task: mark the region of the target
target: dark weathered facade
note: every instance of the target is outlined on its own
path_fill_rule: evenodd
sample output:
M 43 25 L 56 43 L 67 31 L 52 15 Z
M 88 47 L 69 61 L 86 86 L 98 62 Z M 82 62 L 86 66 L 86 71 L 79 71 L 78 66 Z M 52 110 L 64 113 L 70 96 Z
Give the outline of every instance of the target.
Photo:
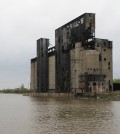
M 48 53 L 49 39 L 41 38 L 38 40 L 37 41 L 37 92 L 47 92 L 48 90 Z
M 80 42 L 82 42 L 83 47 L 85 48 L 94 49 L 94 44 L 95 28 L 95 14 L 90 13 L 86 13 L 81 16 L 73 20 L 59 28 L 55 30 L 55 39 L 56 57 L 56 90 L 59 92 L 69 92 L 70 90 L 70 49 L 74 49 L 75 47 L 75 43 Z M 88 40 L 90 39 L 91 41 L 89 42 Z
M 37 86 L 36 91 L 39 92 L 79 92 L 83 93 L 88 92 L 106 92 L 112 90 L 112 42 L 105 39 L 101 39 L 95 38 L 95 14 L 91 13 L 86 13 L 71 21 L 66 24 L 55 30 L 55 47 L 52 47 L 48 49 L 49 44 L 49 40 L 48 39 L 44 39 L 42 38 L 37 41 L 37 55 L 36 62 L 31 63 L 33 68 L 35 63 L 37 64 Z M 33 78 L 31 82 L 31 87 L 33 87 L 35 81 L 33 77 L 32 76 L 36 76 L 34 74 L 34 69 L 32 69 L 31 73 L 33 73 L 30 78 Z

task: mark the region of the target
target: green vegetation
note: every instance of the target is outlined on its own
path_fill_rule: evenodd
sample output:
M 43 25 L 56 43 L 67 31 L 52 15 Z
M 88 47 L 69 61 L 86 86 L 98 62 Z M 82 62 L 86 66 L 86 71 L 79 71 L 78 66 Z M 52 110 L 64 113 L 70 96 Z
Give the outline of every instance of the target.
M 19 88 L 11 89 L 4 89 L 0 90 L 0 93 L 15 93 L 19 94 L 28 93 L 32 92 L 32 91 L 24 87 L 23 83 Z
M 114 91 L 107 93 L 93 94 L 83 94 L 77 93 L 76 92 L 75 97 L 83 99 L 96 99 L 103 100 L 116 101 L 120 101 L 120 91 Z
M 120 79 L 115 79 L 114 78 L 113 83 L 120 83 Z
M 114 91 L 110 93 L 104 93 L 100 95 L 100 99 L 106 100 L 119 101 L 120 101 L 120 91 Z

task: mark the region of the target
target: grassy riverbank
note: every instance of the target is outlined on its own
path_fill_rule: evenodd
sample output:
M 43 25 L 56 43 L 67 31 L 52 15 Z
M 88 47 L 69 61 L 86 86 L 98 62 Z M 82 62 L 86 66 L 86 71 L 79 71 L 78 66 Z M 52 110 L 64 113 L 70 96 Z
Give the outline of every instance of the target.
M 105 100 L 118 101 L 120 101 L 120 91 L 115 91 L 108 93 L 94 94 L 75 94 L 75 97 L 82 99 L 92 99 Z
M 93 94 L 77 94 L 79 93 L 75 94 L 69 93 L 70 94 L 66 93 L 34 93 L 30 90 L 25 88 L 22 89 L 18 88 L 16 89 L 6 89 L 0 90 L 0 93 L 11 93 L 20 94 L 33 96 L 40 97 L 55 97 L 59 98 L 61 97 L 65 98 L 69 97 L 73 97 L 81 99 L 93 99 L 104 100 L 119 101 L 120 101 L 120 91 L 114 91 L 109 93 Z
M 14 89 L 4 89 L 0 90 L 0 93 L 4 93 L 8 94 L 11 93 L 12 94 L 13 93 L 18 94 L 31 93 L 32 91 L 28 89 L 24 88 L 20 89 L 21 88 L 18 88 Z
M 100 98 L 101 99 L 106 100 L 119 101 L 120 101 L 120 91 L 114 91 L 110 93 L 106 93 L 98 95 Z
M 22 95 L 27 96 L 41 97 L 45 97 L 50 98 L 48 97 L 57 98 L 70 98 L 85 99 L 91 99 L 104 100 L 119 101 L 120 101 L 120 91 L 114 91 L 110 93 L 93 94 L 85 94 L 75 93 L 77 94 L 71 93 L 26 93 Z

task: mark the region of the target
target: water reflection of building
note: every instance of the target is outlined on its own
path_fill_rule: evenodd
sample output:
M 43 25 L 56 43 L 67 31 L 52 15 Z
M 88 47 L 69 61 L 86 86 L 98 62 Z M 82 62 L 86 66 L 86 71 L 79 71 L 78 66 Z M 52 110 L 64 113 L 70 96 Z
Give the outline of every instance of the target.
M 55 47 L 53 47 L 49 48 L 49 39 L 41 38 L 37 41 L 37 57 L 33 59 L 31 59 L 31 89 L 35 90 L 37 92 L 95 92 L 106 92 L 112 90 L 112 75 L 113 77 L 112 70 L 112 42 L 107 40 L 108 39 L 101 39 L 95 38 L 95 14 L 91 13 L 86 13 L 71 21 L 66 24 L 55 30 Z

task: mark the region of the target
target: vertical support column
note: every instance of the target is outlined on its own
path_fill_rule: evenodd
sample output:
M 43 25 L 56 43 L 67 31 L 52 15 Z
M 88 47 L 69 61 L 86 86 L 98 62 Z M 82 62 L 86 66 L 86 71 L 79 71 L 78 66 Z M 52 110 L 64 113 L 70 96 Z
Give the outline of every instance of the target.
M 38 40 L 37 41 L 37 92 L 47 92 L 48 90 L 48 51 L 49 39 L 41 38 Z
M 37 58 L 33 58 L 35 59 L 31 59 L 31 76 L 30 89 L 34 91 L 37 89 L 37 78 L 36 80 L 37 72 Z

